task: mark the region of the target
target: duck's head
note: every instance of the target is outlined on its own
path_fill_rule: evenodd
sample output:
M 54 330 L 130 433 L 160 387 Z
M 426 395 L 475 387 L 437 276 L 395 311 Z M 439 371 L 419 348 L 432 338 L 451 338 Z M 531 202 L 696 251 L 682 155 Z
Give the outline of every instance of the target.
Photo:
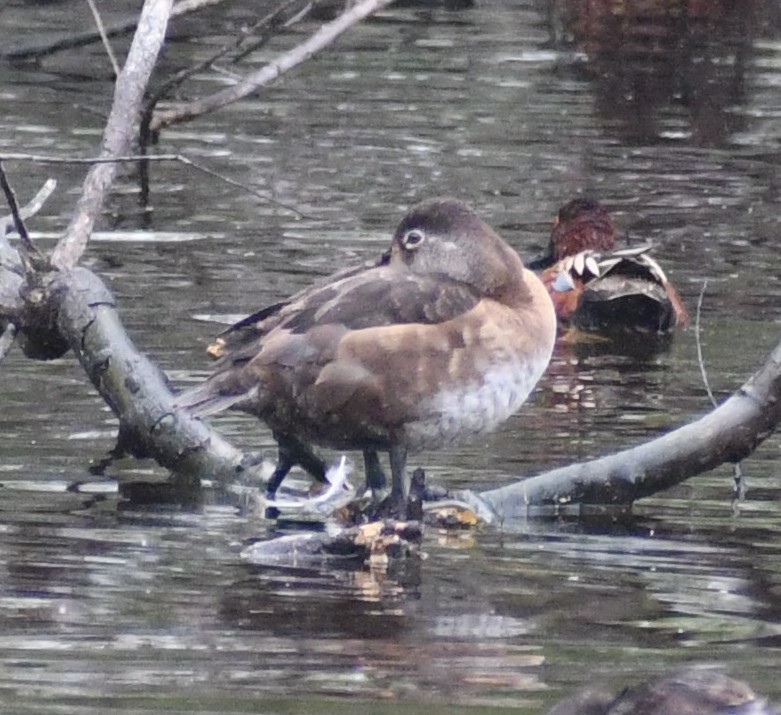
M 552 229 L 546 254 L 527 265 L 537 270 L 542 270 L 565 258 L 573 256 L 584 251 L 608 252 L 613 250 L 615 243 L 615 230 L 611 219 L 607 211 L 598 201 L 588 198 L 576 198 L 560 208 Z
M 516 252 L 485 223 L 479 218 L 471 207 L 462 201 L 452 198 L 436 198 L 421 202 L 410 209 L 395 231 L 392 244 L 390 262 L 405 265 L 415 273 L 441 275 L 470 285 L 483 295 L 496 295 L 522 279 L 522 264 Z

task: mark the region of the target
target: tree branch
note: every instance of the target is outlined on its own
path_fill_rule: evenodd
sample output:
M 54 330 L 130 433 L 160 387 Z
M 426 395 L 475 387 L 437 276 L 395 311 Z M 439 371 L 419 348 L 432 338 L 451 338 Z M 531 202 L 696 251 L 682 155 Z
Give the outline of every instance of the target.
M 152 457 L 162 466 L 197 483 L 202 478 L 216 479 L 224 484 L 233 481 L 259 461 L 242 453 L 219 436 L 205 423 L 181 411 L 175 412 L 172 406 L 174 399 L 165 376 L 149 359 L 138 351 L 128 337 L 118 317 L 111 293 L 97 276 L 87 269 L 77 267 L 71 271 L 56 273 L 50 293 L 59 296 L 58 327 L 95 387 L 120 421 L 119 445 L 137 458 Z
M 0 57 L 10 60 L 22 60 L 47 56 L 63 50 L 85 46 L 102 40 L 100 31 L 89 31 L 40 45 L 18 48 L 4 52 L 0 52 Z M 183 0 L 175 5 L 170 14 L 171 19 L 185 14 L 208 7 L 220 4 L 227 0 Z M 108 38 L 118 37 L 133 32 L 139 24 L 138 18 L 133 18 L 104 29 L 105 35 Z
M 732 397 L 704 417 L 645 444 L 594 460 L 557 469 L 499 488 L 477 493 L 465 492 L 456 496 L 494 515 L 492 521 L 522 520 L 530 516 L 571 512 L 579 513 L 584 505 L 628 505 L 638 499 L 656 493 L 727 462 L 734 463 L 744 459 L 775 430 L 781 420 L 781 342 L 762 366 Z
M 114 100 L 103 138 L 102 157 L 115 157 L 130 153 L 131 145 L 137 130 L 144 93 L 164 39 L 167 22 L 171 11 L 172 0 L 146 0 L 138 24 L 139 29 L 134 37 L 125 65 L 116 82 Z M 75 266 L 85 249 L 96 220 L 109 189 L 118 171 L 117 163 L 95 164 L 89 171 L 84 183 L 83 192 L 67 230 L 64 238 L 59 241 L 51 256 L 52 266 L 64 270 Z
M 28 233 L 14 193 L 9 183 L 1 161 L 0 162 L 0 185 L 10 208 L 13 225 L 20 237 L 22 250 L 21 257 L 25 272 L 28 276 L 33 274 L 36 267 L 43 267 L 45 263 L 44 257 L 32 242 Z
M 195 101 L 177 105 L 171 109 L 155 112 L 150 123 L 150 131 L 154 134 L 166 127 L 214 111 L 243 98 L 274 81 L 281 75 L 308 59 L 314 54 L 330 44 L 343 33 L 361 20 L 388 5 L 393 0 L 361 0 L 335 20 L 323 26 L 307 40 L 257 72 L 253 73 L 234 86 Z
M 119 77 L 120 69 L 114 52 L 98 9 L 94 0 L 87 0 L 89 6 L 92 13 L 105 50 L 113 69 L 115 77 Z

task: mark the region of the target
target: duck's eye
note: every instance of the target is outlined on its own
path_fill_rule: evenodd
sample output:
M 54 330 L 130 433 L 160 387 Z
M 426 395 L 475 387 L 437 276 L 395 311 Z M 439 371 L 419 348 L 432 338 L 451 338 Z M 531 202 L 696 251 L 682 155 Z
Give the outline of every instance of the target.
M 402 243 L 405 248 L 409 250 L 413 250 L 419 247 L 425 241 L 425 234 L 421 231 L 417 229 L 410 229 L 402 238 Z

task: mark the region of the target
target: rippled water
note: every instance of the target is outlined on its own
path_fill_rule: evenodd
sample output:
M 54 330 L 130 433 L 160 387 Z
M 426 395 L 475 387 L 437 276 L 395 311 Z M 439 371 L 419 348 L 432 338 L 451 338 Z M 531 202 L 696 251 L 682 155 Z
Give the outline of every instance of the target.
M 577 688 L 597 682 L 616 688 L 683 663 L 719 664 L 781 703 L 778 679 L 781 578 L 778 437 L 772 436 L 745 465 L 750 492 L 737 517 L 730 510 L 732 475 L 726 467 L 635 505 L 634 515 L 621 522 L 532 522 L 512 532 L 426 533 L 423 557 L 388 570 L 247 568 L 237 555 L 244 540 L 265 536 L 271 525 L 205 493 L 203 504 L 180 507 L 134 503 L 118 496 L 118 483 L 166 478 L 153 463 L 118 462 L 105 483 L 68 491 L 113 444 L 115 422 L 70 356 L 50 363 L 31 363 L 14 350 L 0 368 L 0 709 L 10 712 L 285 712 L 366 711 L 443 711 L 474 704 L 538 713 Z M 153 167 L 152 213 L 140 212 L 132 174 L 119 183 L 85 261 L 112 285 L 129 332 L 180 385 L 200 378 L 209 367 L 202 350 L 222 321 L 289 294 L 336 267 L 377 255 L 406 206 L 423 196 L 452 193 L 466 198 L 525 256 L 537 255 L 559 205 L 582 191 L 602 198 L 629 240 L 650 238 L 693 315 L 704 280 L 701 342 L 712 389 L 721 398 L 741 384 L 779 339 L 779 142 L 781 138 L 781 14 L 774 2 L 714 2 L 702 17 L 693 3 L 606 3 L 627 10 L 619 18 L 600 14 L 600 3 L 495 1 L 457 10 L 406 3 L 355 29 L 328 50 L 255 99 L 163 134 L 160 151 L 181 153 L 296 208 L 303 217 L 178 164 Z M 669 351 L 643 357 L 561 347 L 532 402 L 494 436 L 451 452 L 420 456 L 432 480 L 476 489 L 636 443 L 708 410 L 692 328 L 678 335 Z M 98 46 L 1 67 L 0 151 L 94 155 L 110 96 L 110 68 Z M 0 8 L 3 48 L 79 31 L 90 24 L 86 3 L 10 1 Z M 58 192 L 30 226 L 45 247 L 65 225 L 85 168 L 7 163 L 10 178 L 23 201 L 50 175 L 60 180 Z M 245 22 L 247 2 L 176 26 L 161 68 L 166 72 L 203 55 L 219 41 L 197 38 Z M 219 419 L 220 430 L 241 445 L 271 450 L 271 437 L 252 419 L 232 414 Z M 184 93 L 207 92 L 230 81 L 223 75 L 201 73 Z M 256 55 L 257 65 L 301 37 L 290 33 Z M 102 8 L 113 22 L 140 5 L 129 0 Z

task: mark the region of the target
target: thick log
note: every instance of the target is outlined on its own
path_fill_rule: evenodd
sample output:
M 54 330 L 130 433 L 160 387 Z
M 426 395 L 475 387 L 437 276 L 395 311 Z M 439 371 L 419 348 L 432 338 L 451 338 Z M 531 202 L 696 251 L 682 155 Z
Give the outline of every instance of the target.
M 536 514 L 577 512 L 585 505 L 625 505 L 668 488 L 725 463 L 736 463 L 750 455 L 776 428 L 781 418 L 781 345 L 779 343 L 759 370 L 727 401 L 703 417 L 672 432 L 644 444 L 601 458 L 560 468 L 498 488 L 478 493 L 464 492 L 456 496 L 476 506 L 494 522 L 521 520 Z
M 128 337 L 119 319 L 113 297 L 103 282 L 92 272 L 84 268 L 77 268 L 71 271 L 57 273 L 49 291 L 58 304 L 58 327 L 77 357 L 92 383 L 120 421 L 119 446 L 139 458 L 150 457 L 179 476 L 183 476 L 195 483 L 204 478 L 214 479 L 226 484 L 247 475 L 247 470 L 258 461 L 227 443 L 205 423 L 182 411 L 176 412 L 172 406 L 174 398 L 165 375 L 144 355 L 139 352 Z

